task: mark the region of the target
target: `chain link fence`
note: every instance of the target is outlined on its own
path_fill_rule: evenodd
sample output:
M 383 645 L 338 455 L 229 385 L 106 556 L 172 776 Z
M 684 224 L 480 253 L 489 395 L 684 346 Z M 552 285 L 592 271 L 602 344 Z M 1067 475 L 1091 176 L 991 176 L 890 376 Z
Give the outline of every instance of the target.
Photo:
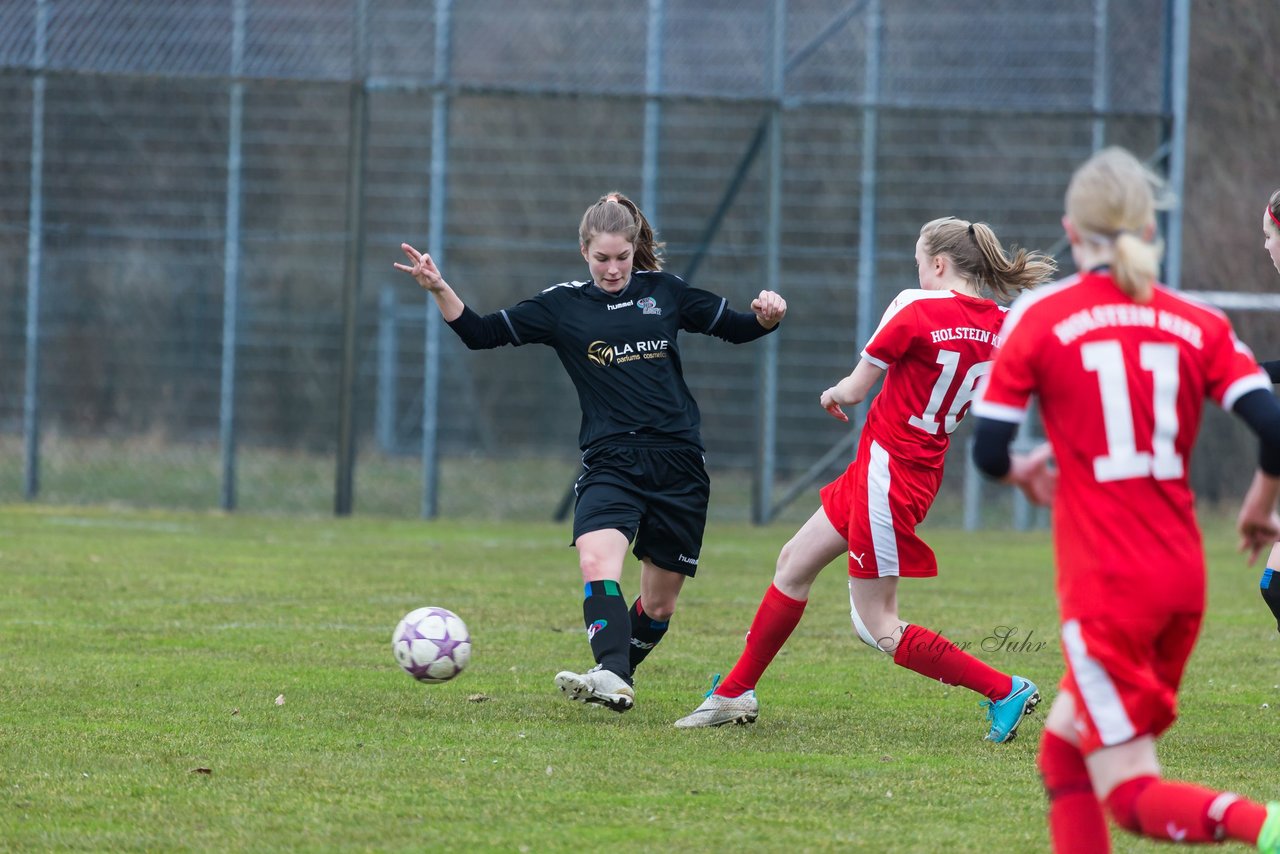
M 668 268 L 743 308 L 763 286 L 782 291 L 791 306 L 782 334 L 744 348 L 693 335 L 681 339 L 688 381 L 699 401 L 721 516 L 768 519 L 798 501 L 809 512 L 817 480 L 841 470 L 852 448 L 848 429 L 817 409 L 818 392 L 849 371 L 888 299 L 916 282 L 912 253 L 920 224 L 946 214 L 989 222 L 1007 243 L 1061 252 L 1061 197 L 1072 168 L 1101 143 L 1126 145 L 1164 169 L 1178 150 L 1171 97 L 1177 74 L 1172 0 L 676 0 L 512 3 L 502 0 L 14 0 L 0 13 L 0 498 L 294 512 L 346 511 L 546 518 L 576 474 L 577 398 L 549 348 L 470 354 L 437 320 L 411 279 L 391 269 L 403 240 L 430 250 L 461 297 L 482 313 L 508 306 L 553 283 L 586 277 L 575 236 L 581 211 L 607 190 L 621 190 L 641 202 L 667 244 Z M 962 513 L 961 478 L 951 477 L 938 512 Z M 996 519 L 1009 511 L 1002 491 L 978 499 Z

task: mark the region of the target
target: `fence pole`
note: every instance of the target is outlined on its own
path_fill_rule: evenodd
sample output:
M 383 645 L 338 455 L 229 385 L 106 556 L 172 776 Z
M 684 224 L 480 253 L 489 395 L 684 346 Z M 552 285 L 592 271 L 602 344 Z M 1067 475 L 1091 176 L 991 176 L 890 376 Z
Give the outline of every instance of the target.
M 646 64 L 646 92 L 641 201 L 641 206 L 656 228 L 659 223 L 659 207 L 658 184 L 660 153 L 661 112 L 664 10 L 665 0 L 649 0 L 648 34 Z
M 775 0 L 771 52 L 771 93 L 772 103 L 769 121 L 765 240 L 765 280 L 767 289 L 776 290 L 780 289 L 782 180 L 783 176 L 783 100 L 785 93 L 787 0 Z M 763 339 L 758 361 L 757 462 L 753 471 L 753 494 L 752 521 L 759 526 L 771 520 L 772 496 L 776 466 L 776 452 L 779 342 L 777 335 L 770 335 Z
M 39 363 L 43 204 L 44 126 L 46 79 L 45 75 L 48 10 L 46 0 L 36 0 L 34 74 L 32 84 L 32 112 L 29 221 L 27 264 L 27 287 L 24 395 L 24 498 L 33 501 L 39 493 L 40 435 L 39 406 Z
M 876 222 L 877 198 L 878 110 L 880 95 L 881 52 L 882 42 L 882 13 L 881 0 L 872 0 L 868 8 L 866 19 L 866 55 L 864 69 L 864 90 L 863 129 L 860 178 L 860 199 L 856 318 L 855 323 L 857 352 L 868 343 L 872 333 L 876 309 L 875 287 L 877 258 L 877 231 Z M 865 401 L 855 408 L 855 419 L 860 425 L 865 418 L 869 404 Z
M 1171 288 L 1180 288 L 1185 177 L 1188 101 L 1188 79 L 1190 28 L 1190 0 L 1170 0 L 1167 25 L 1170 29 L 1169 78 L 1166 85 L 1172 126 L 1168 167 L 1168 184 L 1174 198 L 1173 207 L 1167 212 L 1167 225 L 1164 282 Z
M 1104 116 L 1109 104 L 1109 74 L 1107 61 L 1109 0 L 1094 0 L 1094 56 L 1092 105 L 1094 113 L 1092 124 L 1092 150 L 1097 151 L 1105 146 L 1106 132 L 1106 121 Z
M 432 134 L 428 207 L 428 251 L 441 269 L 446 265 L 445 229 L 448 153 L 449 95 L 446 88 L 449 76 L 451 43 L 451 0 L 436 0 L 435 43 L 432 107 Z M 437 517 L 439 484 L 438 433 L 442 319 L 432 300 L 427 298 L 425 308 L 425 336 L 422 432 L 422 458 L 423 480 L 421 516 L 428 519 Z
M 242 137 L 244 85 L 240 77 L 243 70 L 247 0 L 234 0 L 231 54 L 231 82 L 229 90 L 227 177 L 224 249 L 224 293 L 219 424 L 221 466 L 221 484 L 220 507 L 227 511 L 234 510 L 237 504 L 235 411 L 236 405 L 236 365 L 238 342 L 238 316 L 241 252 L 240 240 L 241 226 Z
M 338 442 L 335 479 L 334 515 L 349 516 L 354 508 L 354 470 L 356 451 L 354 400 L 356 395 L 357 367 L 356 353 L 365 232 L 364 203 L 365 166 L 368 130 L 367 43 L 369 0 L 357 0 L 354 40 L 353 80 L 350 89 L 350 115 L 345 264 L 342 292 L 342 354 L 340 375 Z

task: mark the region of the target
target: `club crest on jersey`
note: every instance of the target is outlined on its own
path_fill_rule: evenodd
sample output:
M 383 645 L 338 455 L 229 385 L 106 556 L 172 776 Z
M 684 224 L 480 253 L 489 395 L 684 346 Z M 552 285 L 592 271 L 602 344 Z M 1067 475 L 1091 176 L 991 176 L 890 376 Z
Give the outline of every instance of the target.
M 592 363 L 605 367 L 612 365 L 615 359 L 615 355 L 613 347 L 603 341 L 596 340 L 592 342 L 588 345 L 587 356 Z
M 641 308 L 643 314 L 650 315 L 660 315 L 662 310 L 658 307 L 654 298 L 650 297 L 645 297 L 636 301 L 637 307 Z

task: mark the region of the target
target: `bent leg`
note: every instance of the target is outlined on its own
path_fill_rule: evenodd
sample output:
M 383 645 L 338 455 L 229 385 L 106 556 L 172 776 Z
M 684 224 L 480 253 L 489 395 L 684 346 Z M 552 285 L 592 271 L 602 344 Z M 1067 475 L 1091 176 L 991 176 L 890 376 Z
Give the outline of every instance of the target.
M 1230 839 L 1255 845 L 1267 817 L 1267 807 L 1230 792 L 1223 792 L 1188 783 L 1161 779 L 1153 736 L 1143 735 L 1122 744 L 1100 748 L 1085 759 L 1096 790 L 1104 799 L 1114 820 L 1128 831 L 1152 838 L 1187 843 L 1210 843 Z
M 632 673 L 667 633 L 680 591 L 687 576 L 661 568 L 646 557 L 642 562 L 640 595 L 633 601 L 629 614 L 631 635 L 630 640 L 630 662 Z
M 717 695 L 734 698 L 753 688 L 801 620 L 812 584 L 824 567 L 846 551 L 847 543 L 831 524 L 824 510 L 819 508 L 782 549 L 776 565 L 774 579 L 762 599 L 747 635 L 744 650 L 726 679 L 714 690 Z
M 852 621 L 859 638 L 868 645 L 891 655 L 897 650 L 908 626 L 898 615 L 897 594 L 898 576 L 867 578 L 850 576 L 849 589 Z
M 946 637 L 916 624 L 910 624 L 899 618 L 897 603 L 897 576 L 887 576 L 876 578 L 850 577 L 851 615 L 860 638 L 866 643 L 891 655 L 898 665 L 945 684 L 964 686 L 997 703 L 1009 696 L 1014 687 L 1014 678 L 997 670 L 966 652 Z

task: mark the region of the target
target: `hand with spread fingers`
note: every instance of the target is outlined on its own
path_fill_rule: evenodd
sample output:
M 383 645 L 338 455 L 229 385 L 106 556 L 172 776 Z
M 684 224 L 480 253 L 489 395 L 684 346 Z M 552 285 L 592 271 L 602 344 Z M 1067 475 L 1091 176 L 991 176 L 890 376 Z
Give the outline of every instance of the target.
M 448 287 L 441 274 L 429 254 L 421 253 L 408 243 L 402 243 L 401 247 L 412 264 L 395 263 L 393 267 L 412 275 L 422 288 L 433 294 L 441 292 Z

